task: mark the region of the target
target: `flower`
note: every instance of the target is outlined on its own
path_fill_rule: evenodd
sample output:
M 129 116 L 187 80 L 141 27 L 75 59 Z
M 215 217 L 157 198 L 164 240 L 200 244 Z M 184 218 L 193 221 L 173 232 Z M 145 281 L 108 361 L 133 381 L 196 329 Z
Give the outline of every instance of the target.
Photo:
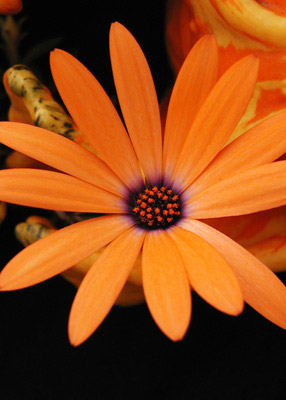
M 51 67 L 54 80 L 68 110 L 76 124 L 99 154 L 100 158 L 73 142 L 52 132 L 36 127 L 18 123 L 0 122 L 0 141 L 18 151 L 47 164 L 62 172 L 55 171 L 16 169 L 0 171 L 0 199 L 11 203 L 56 210 L 108 214 L 70 225 L 34 243 L 15 256 L 2 271 L 0 279 L 1 290 L 13 290 L 35 284 L 62 272 L 105 246 L 104 250 L 87 273 L 74 299 L 69 320 L 69 335 L 72 345 L 79 345 L 92 334 L 108 313 L 124 285 L 141 250 L 143 285 L 146 301 L 152 315 L 160 329 L 172 340 L 180 340 L 187 330 L 191 315 L 191 300 L 190 287 L 214 307 L 228 314 L 237 315 L 242 311 L 244 300 L 259 312 L 279 326 L 286 328 L 286 289 L 280 280 L 264 265 L 239 245 L 223 234 L 198 219 L 246 214 L 284 205 L 286 200 L 285 179 L 286 161 L 271 163 L 285 151 L 285 112 L 271 118 L 258 125 L 229 145 L 225 145 L 251 98 L 257 77 L 258 61 L 253 55 L 236 62 L 216 83 L 218 58 L 216 42 L 212 36 L 204 36 L 192 49 L 179 74 L 172 93 L 166 123 L 163 147 L 158 101 L 148 64 L 138 44 L 128 30 L 118 23 L 113 23 L 110 32 L 110 52 L 115 85 L 128 134 L 112 103 L 98 82 L 80 62 L 64 51 L 56 50 L 51 54 Z
M 22 0 L 0 0 L 0 14 L 14 14 L 19 13 L 22 9 Z

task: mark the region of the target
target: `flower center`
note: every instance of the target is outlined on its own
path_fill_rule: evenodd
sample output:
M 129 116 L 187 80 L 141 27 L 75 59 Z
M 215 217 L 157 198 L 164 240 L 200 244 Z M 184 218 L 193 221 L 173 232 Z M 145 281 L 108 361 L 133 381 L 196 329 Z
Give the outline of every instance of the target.
M 138 193 L 133 194 L 130 199 L 130 214 L 136 222 L 136 224 L 142 228 L 151 230 L 164 229 L 176 223 L 181 215 L 181 204 L 179 196 L 170 188 L 162 186 L 160 187 L 155 186 L 151 188 L 145 187 Z

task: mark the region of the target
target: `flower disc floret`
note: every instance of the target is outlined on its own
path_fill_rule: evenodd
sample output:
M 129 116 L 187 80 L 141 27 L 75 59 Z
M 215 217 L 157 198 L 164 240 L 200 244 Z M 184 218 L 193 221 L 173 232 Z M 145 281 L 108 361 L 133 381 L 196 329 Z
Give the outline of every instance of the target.
M 170 188 L 159 185 L 152 187 L 144 187 L 138 193 L 133 193 L 130 199 L 130 214 L 138 226 L 144 229 L 152 230 L 161 229 L 165 229 L 174 224 L 178 221 L 181 215 L 181 203 L 179 195 Z

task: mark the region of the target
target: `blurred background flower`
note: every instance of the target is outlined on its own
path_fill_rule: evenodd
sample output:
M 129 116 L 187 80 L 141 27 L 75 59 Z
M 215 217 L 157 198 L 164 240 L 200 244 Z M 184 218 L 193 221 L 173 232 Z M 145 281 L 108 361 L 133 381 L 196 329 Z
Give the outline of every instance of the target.
M 248 54 L 255 54 L 260 60 L 260 66 L 256 89 L 250 104 L 233 135 L 232 139 L 270 115 L 277 113 L 286 108 L 286 65 L 285 61 L 286 41 L 286 1 L 277 0 L 261 1 L 251 0 L 244 2 L 237 0 L 228 1 L 220 0 L 169 0 L 166 21 L 166 37 L 167 47 L 173 69 L 177 73 L 189 50 L 198 39 L 206 33 L 214 33 L 219 49 L 219 76 L 234 62 Z
M 1 0 L 0 3 L 0 14 L 6 14 L 4 15 L 11 14 L 15 14 L 21 11 L 22 9 L 22 0 Z
M 257 83 L 253 96 L 245 113 L 229 141 L 231 141 L 263 120 L 286 109 L 286 64 L 285 60 L 286 46 L 286 3 L 280 0 L 258 1 L 252 0 L 245 2 L 237 0 L 230 1 L 218 0 L 169 0 L 167 9 L 166 22 L 166 40 L 167 48 L 173 70 L 177 74 L 189 50 L 200 37 L 207 33 L 213 33 L 217 41 L 219 50 L 219 76 L 234 62 L 248 54 L 255 54 L 260 60 L 260 65 Z M 253 254 L 274 271 L 282 271 L 286 269 L 286 207 L 271 211 L 263 212 L 252 215 L 210 220 L 209 223 L 244 246 Z M 168 100 L 168 93 L 164 101 L 164 111 Z

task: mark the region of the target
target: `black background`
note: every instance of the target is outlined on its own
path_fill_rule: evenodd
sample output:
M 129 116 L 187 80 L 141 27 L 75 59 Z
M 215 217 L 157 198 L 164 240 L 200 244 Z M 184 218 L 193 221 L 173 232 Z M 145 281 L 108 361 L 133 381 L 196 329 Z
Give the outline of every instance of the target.
M 247 306 L 242 315 L 236 318 L 225 315 L 212 308 L 193 294 L 193 311 L 191 325 L 183 341 L 174 344 L 159 331 L 145 305 L 128 308 L 114 307 L 107 318 L 93 336 L 79 348 L 74 348 L 68 343 L 67 324 L 69 310 L 75 294 L 75 288 L 59 276 L 46 282 L 24 290 L 1 294 L 0 341 L 0 395 L 3 399 L 59 399 L 63 400 L 128 398 L 191 399 L 284 399 L 286 390 L 285 359 L 285 332 L 272 324 Z M 69 1 L 53 1 L 45 2 L 24 0 L 24 9 L 15 19 L 27 16 L 22 28 L 28 33 L 20 47 L 20 53 L 23 57 L 36 43 L 61 37 L 56 46 L 72 53 L 88 66 L 110 95 L 114 95 L 108 50 L 108 34 L 110 23 L 117 20 L 125 25 L 134 35 L 142 47 L 150 64 L 159 96 L 163 95 L 173 78 L 165 49 L 164 36 L 165 1 L 80 1 L 75 4 Z M 23 247 L 14 238 L 13 227 L 31 213 L 30 209 L 9 205 L 8 216 L 1 226 L 1 267 Z M 43 83 L 50 87 L 57 97 L 49 71 L 48 50 L 30 64 Z M 3 100 L 2 113 L 8 103 Z M 286 283 L 285 273 L 279 276 Z M 2 69 L 6 61 L 2 56 Z

